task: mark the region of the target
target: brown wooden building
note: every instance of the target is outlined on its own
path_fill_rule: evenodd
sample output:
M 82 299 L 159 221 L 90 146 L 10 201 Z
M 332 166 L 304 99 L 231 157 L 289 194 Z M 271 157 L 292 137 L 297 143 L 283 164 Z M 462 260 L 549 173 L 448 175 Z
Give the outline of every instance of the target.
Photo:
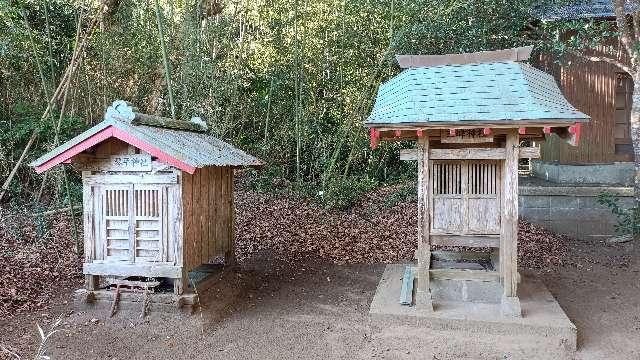
M 564 166 L 579 165 L 593 165 L 614 167 L 620 172 L 628 174 L 627 179 L 619 175 L 601 179 L 604 181 L 620 182 L 624 183 L 632 177 L 633 150 L 630 137 L 629 124 L 633 86 L 632 78 L 623 70 L 612 64 L 606 62 L 586 60 L 580 57 L 569 55 L 557 62 L 549 55 L 541 55 L 536 65 L 540 70 L 553 74 L 567 100 L 578 109 L 591 117 L 591 121 L 582 128 L 582 140 L 577 147 L 570 146 L 564 141 L 554 136 L 549 137 L 541 146 L 541 163 Z M 564 7 L 556 9 L 542 16 L 542 21 L 564 21 L 584 19 L 595 19 L 599 21 L 616 21 L 611 0 L 598 0 L 596 1 L 579 1 Z M 617 39 L 613 38 L 584 54 L 613 57 L 624 63 L 628 62 L 625 52 L 617 45 Z M 599 176 L 585 176 L 582 180 L 595 179 Z M 575 178 L 580 183 L 580 177 Z

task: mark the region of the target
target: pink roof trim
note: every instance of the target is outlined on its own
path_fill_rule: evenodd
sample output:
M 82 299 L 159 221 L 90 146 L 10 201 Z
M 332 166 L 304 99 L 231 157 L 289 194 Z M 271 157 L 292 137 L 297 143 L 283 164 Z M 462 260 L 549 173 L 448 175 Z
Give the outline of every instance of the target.
M 118 128 L 111 125 L 93 135 L 39 166 L 35 167 L 36 173 L 41 173 L 62 162 L 66 162 L 76 155 L 104 141 L 109 138 L 113 137 L 117 138 L 146 152 L 156 157 L 161 161 L 174 166 L 190 174 L 194 173 L 196 168 L 178 159 L 167 154 L 156 147 L 143 141 L 128 133 Z

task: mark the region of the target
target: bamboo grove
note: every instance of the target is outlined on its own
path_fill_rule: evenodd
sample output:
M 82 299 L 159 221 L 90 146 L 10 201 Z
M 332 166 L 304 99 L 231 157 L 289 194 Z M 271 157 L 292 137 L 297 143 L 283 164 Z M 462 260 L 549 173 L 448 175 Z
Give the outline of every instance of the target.
M 293 189 L 326 201 L 329 205 L 346 206 L 354 196 L 379 184 L 414 176 L 414 169 L 398 160 L 399 144 L 386 145 L 374 151 L 369 149 L 367 133 L 362 124 L 374 101 L 375 90 L 382 81 L 399 71 L 392 55 L 399 53 L 436 53 L 483 50 L 529 43 L 522 31 L 528 21 L 531 2 L 490 1 L 314 0 L 185 0 L 181 1 L 151 0 L 134 1 L 120 0 L 12 0 L 0 2 L 0 129 L 0 178 L 6 179 L 32 135 L 37 134 L 26 158 L 31 159 L 99 121 L 106 106 L 115 99 L 125 99 L 148 113 L 186 119 L 196 115 L 206 119 L 213 134 L 267 160 L 269 165 L 258 176 L 257 187 Z M 9 189 L 9 202 L 71 202 L 76 179 L 71 171 L 43 180 L 22 164 Z M 56 101 L 50 116 L 41 116 L 53 92 L 60 83 L 76 49 L 80 34 L 85 34 L 95 15 L 99 17 L 86 46 L 79 54 L 77 69 L 71 74 L 65 99 Z

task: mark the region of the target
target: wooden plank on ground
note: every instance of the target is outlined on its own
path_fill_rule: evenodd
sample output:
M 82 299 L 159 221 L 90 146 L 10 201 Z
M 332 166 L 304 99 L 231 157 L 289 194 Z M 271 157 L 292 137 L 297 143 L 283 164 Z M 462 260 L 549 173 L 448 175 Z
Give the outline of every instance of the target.
M 400 299 L 400 305 L 411 305 L 413 298 L 414 276 L 413 266 L 406 266 L 405 268 L 401 290 Z

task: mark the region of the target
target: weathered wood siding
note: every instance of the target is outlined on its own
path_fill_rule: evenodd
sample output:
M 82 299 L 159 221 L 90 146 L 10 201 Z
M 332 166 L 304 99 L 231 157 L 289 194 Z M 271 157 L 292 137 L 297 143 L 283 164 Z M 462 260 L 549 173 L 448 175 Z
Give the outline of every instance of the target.
M 233 249 L 233 169 L 229 167 L 208 167 L 199 169 L 192 175 L 183 172 L 182 198 L 183 204 L 183 236 L 184 240 L 183 247 L 183 261 L 184 271 L 188 271 L 219 256 L 228 256 Z
M 556 161 L 562 164 L 572 164 L 609 163 L 619 161 L 632 161 L 632 154 L 625 153 L 624 148 L 629 141 L 628 137 L 616 135 L 616 115 L 619 119 L 618 123 L 628 118 L 628 114 L 620 114 L 626 111 L 616 110 L 625 99 L 616 99 L 619 75 L 624 75 L 622 70 L 611 64 L 604 62 L 585 61 L 574 56 L 568 56 L 559 63 L 553 61 L 552 57 L 548 55 L 542 55 L 539 60 L 538 67 L 543 70 L 554 75 L 564 95 L 571 104 L 591 117 L 590 122 L 582 126 L 582 133 L 580 144 L 576 147 L 571 146 L 556 136 L 548 136 L 546 141 L 541 146 L 543 161 Z M 626 58 L 624 53 L 618 51 L 615 43 L 609 43 L 595 49 L 592 54 L 597 55 L 605 53 L 612 54 L 625 62 Z M 619 134 L 624 128 L 624 124 L 618 124 L 617 129 Z M 616 155 L 616 142 L 619 149 Z
M 182 231 L 181 189 L 178 184 L 180 175 L 175 169 L 167 168 L 157 171 L 123 171 L 111 169 L 102 162 L 94 160 L 105 156 L 144 153 L 119 140 L 110 139 L 97 146 L 95 152 L 96 159 L 86 158 L 76 166 L 92 169 L 83 172 L 83 190 L 85 253 L 85 262 L 119 261 L 138 264 L 149 262 L 166 265 L 181 265 L 181 256 L 177 251 L 181 251 Z M 154 162 L 153 167 L 163 166 Z

